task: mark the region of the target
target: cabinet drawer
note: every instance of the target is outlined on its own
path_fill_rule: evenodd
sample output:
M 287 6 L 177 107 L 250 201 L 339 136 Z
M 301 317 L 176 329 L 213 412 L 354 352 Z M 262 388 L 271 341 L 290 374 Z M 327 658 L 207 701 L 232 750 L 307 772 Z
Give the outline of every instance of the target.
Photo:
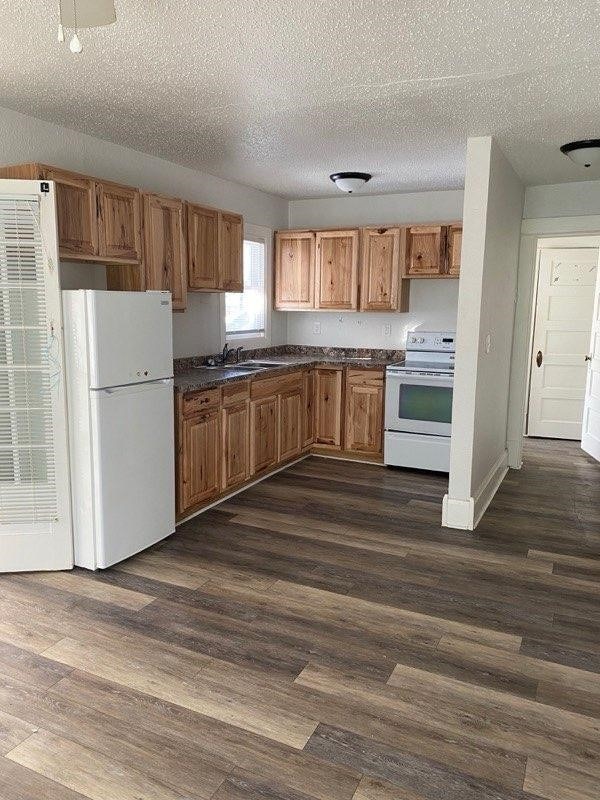
M 242 381 L 224 385 L 222 389 L 222 403 L 223 407 L 229 407 L 237 404 L 249 398 L 250 394 L 250 381 Z
M 383 384 L 384 376 L 384 371 L 380 369 L 363 370 L 359 369 L 348 369 L 346 377 L 347 383 L 349 385 L 380 386 Z
M 296 389 L 300 390 L 302 386 L 302 371 L 299 370 L 295 372 L 263 379 L 253 380 L 251 388 L 251 398 L 255 399 L 267 397 Z
M 182 408 L 184 417 L 188 418 L 206 410 L 211 409 L 219 405 L 220 399 L 220 389 L 216 388 L 200 392 L 184 395 L 182 404 Z

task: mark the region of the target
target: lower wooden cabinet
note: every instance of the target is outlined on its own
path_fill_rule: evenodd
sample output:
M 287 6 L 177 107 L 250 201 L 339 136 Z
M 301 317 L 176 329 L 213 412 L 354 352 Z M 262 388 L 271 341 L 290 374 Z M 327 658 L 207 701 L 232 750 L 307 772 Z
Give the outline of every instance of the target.
M 220 411 L 216 409 L 182 421 L 181 437 L 179 503 L 181 511 L 189 508 L 218 493 L 220 486 L 221 444 L 220 434 Z
M 279 430 L 278 441 L 278 461 L 281 462 L 300 455 L 302 450 L 303 400 L 302 385 L 297 388 L 278 395 L 279 405 L 278 426 Z
M 345 449 L 359 453 L 374 454 L 382 452 L 383 440 L 383 412 L 384 384 L 383 371 L 363 370 L 352 370 L 348 369 L 346 379 L 345 406 Z
M 302 424 L 302 447 L 307 449 L 314 441 L 314 411 L 315 389 L 315 375 L 314 370 L 306 370 L 303 374 L 303 395 Z
M 278 461 L 278 399 L 277 394 L 269 397 L 257 399 L 250 401 L 250 473 L 253 475 L 275 466 Z
M 337 449 L 341 449 L 342 443 L 342 406 L 343 384 L 343 368 L 319 368 L 315 370 L 315 411 L 315 427 L 314 438 L 316 443 Z
M 234 382 L 218 387 L 176 396 L 177 486 L 177 515 L 181 518 L 257 477 L 263 477 L 279 466 L 311 451 L 335 451 L 350 459 L 355 452 L 358 457 L 379 460 L 382 447 L 384 376 L 383 370 L 347 369 L 341 367 L 301 369 L 274 376 Z
M 250 412 L 249 400 L 245 400 L 236 405 L 222 409 L 222 475 L 221 488 L 224 490 L 232 488 L 242 483 L 248 479 L 249 475 L 250 454 L 249 429 Z

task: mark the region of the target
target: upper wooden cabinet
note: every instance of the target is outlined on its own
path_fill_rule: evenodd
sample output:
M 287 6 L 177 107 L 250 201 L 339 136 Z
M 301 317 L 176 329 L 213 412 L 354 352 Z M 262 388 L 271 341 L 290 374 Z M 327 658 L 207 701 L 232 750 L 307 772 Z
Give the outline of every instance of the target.
M 277 233 L 275 239 L 275 308 L 282 310 L 314 309 L 315 254 L 316 238 L 314 232 L 306 231 L 288 231 Z
M 360 300 L 360 309 L 367 311 L 383 311 L 408 310 L 408 294 L 410 285 L 401 283 L 401 259 L 405 246 L 405 230 L 398 227 L 391 228 L 362 229 Z
M 214 290 L 218 289 L 219 283 L 218 210 L 203 207 L 193 204 L 187 204 L 188 275 L 188 287 L 192 290 L 199 291 Z
M 173 310 L 184 310 L 186 305 L 187 273 L 186 245 L 184 237 L 184 205 L 181 200 L 152 194 L 148 194 L 143 196 L 146 279 L 146 289 L 171 291 Z
M 462 242 L 462 225 L 452 225 L 447 227 L 447 273 L 449 276 L 458 277 L 460 273 Z
M 193 204 L 187 204 L 188 278 L 188 288 L 193 291 L 243 291 L 243 220 L 241 216 Z
M 316 233 L 316 307 L 320 309 L 341 310 L 356 310 L 358 306 L 358 271 L 359 249 L 359 229 L 338 231 L 320 231 Z
M 39 179 L 56 181 L 57 220 L 60 255 L 85 256 L 98 255 L 98 226 L 96 196 L 96 183 L 92 180 L 69 172 L 48 167 L 43 167 L 40 172 Z
M 129 260 L 137 262 L 142 262 L 141 209 L 141 199 L 139 191 L 133 188 L 106 182 L 96 182 L 96 196 L 98 215 L 99 245 L 98 252 L 100 256 L 105 256 L 110 259 Z
M 230 292 L 243 292 L 244 287 L 243 272 L 243 218 L 235 214 L 221 212 L 219 218 L 219 260 L 220 276 L 219 289 Z
M 459 276 L 460 270 L 460 255 L 462 239 L 462 226 L 457 224 L 448 226 L 437 225 L 433 226 L 414 226 L 408 229 L 407 236 L 406 256 L 404 276 L 408 278 L 455 278 Z

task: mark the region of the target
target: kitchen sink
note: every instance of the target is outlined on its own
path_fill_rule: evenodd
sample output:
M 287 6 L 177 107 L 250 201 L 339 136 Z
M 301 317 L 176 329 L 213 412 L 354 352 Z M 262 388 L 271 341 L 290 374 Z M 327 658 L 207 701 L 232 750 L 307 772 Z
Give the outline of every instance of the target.
M 260 368 L 277 367 L 286 366 L 282 362 L 274 361 L 248 360 L 239 364 L 239 368 L 246 368 L 250 367 L 255 368 Z

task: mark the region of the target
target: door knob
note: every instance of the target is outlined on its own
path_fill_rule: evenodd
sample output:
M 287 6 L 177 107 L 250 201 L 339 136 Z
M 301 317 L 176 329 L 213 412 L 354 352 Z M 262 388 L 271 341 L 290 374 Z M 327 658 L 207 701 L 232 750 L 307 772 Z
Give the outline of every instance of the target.
M 543 355 L 541 350 L 537 352 L 536 358 L 536 362 L 538 367 L 541 367 L 543 360 Z
M 586 363 L 587 361 L 591 361 L 592 360 L 592 356 L 590 355 L 586 355 L 585 358 Z

